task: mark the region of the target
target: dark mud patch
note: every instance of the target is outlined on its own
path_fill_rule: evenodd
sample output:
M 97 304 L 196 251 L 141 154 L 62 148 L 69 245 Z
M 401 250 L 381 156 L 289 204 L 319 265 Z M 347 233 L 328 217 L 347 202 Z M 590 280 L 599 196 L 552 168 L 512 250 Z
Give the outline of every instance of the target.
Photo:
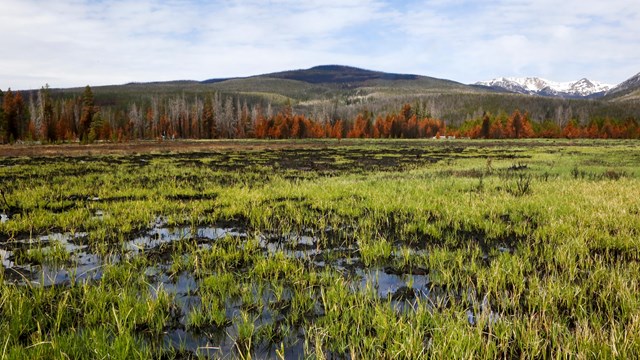
M 135 196 L 132 195 L 128 196 L 121 196 L 97 197 L 92 197 L 87 200 L 91 202 L 102 203 L 110 203 L 123 202 L 136 201 L 145 200 L 145 198 L 140 196 Z
M 640 262 L 640 249 L 636 247 L 628 247 L 613 245 L 598 244 L 590 247 L 589 252 L 590 257 L 601 260 L 609 264 L 613 264 L 634 262 Z
M 216 193 L 200 193 L 196 194 L 178 194 L 165 196 L 168 200 L 179 201 L 192 201 L 209 200 L 213 200 L 217 199 L 219 195 Z

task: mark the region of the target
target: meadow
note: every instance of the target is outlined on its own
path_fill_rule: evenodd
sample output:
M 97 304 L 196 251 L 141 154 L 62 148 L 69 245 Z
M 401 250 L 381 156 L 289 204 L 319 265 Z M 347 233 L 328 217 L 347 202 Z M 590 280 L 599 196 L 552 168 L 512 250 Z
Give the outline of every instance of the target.
M 14 147 L 0 147 L 0 359 L 127 358 L 370 358 L 477 358 L 561 358 L 596 359 L 640 357 L 640 148 L 638 141 L 591 140 L 310 140 L 302 141 L 222 141 L 108 146 Z

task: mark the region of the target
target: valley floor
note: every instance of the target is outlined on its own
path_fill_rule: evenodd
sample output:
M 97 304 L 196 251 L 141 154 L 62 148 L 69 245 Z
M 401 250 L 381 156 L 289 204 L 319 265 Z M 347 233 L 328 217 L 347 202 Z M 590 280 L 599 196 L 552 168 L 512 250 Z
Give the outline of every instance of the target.
M 3 358 L 234 358 L 556 358 L 636 358 L 640 356 L 640 204 L 636 198 L 640 182 L 640 144 L 636 141 L 568 140 L 345 140 L 285 141 L 178 141 L 83 145 L 17 145 L 0 147 L 0 338 Z

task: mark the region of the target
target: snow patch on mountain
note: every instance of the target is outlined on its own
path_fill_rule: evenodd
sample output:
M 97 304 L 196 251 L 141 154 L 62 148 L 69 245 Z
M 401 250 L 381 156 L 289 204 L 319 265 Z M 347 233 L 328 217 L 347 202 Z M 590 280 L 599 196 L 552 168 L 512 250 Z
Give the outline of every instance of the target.
M 486 81 L 481 81 L 474 84 L 477 85 L 503 89 L 508 91 L 525 94 L 532 94 L 548 96 L 556 96 L 585 97 L 599 93 L 603 93 L 612 88 L 612 85 L 602 83 L 583 78 L 577 81 L 565 82 L 556 82 L 537 77 L 502 77 Z

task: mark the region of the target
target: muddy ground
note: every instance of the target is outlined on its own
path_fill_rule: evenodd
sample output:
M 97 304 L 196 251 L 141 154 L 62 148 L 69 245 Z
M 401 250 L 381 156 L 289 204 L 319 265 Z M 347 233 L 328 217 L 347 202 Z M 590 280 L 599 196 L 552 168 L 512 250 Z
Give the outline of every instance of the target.
M 45 156 L 88 156 L 104 154 L 139 154 L 159 152 L 190 152 L 230 150 L 258 150 L 279 149 L 324 148 L 338 146 L 362 146 L 364 142 L 360 139 L 345 139 L 339 140 L 331 139 L 289 140 L 244 140 L 187 140 L 165 141 L 136 141 L 121 143 L 106 143 L 84 144 L 74 143 L 43 145 L 39 144 L 26 144 L 0 145 L 0 157 Z M 462 139 L 446 140 L 423 139 L 419 140 L 411 140 L 412 143 L 428 146 L 443 147 L 465 147 L 469 146 L 486 147 L 504 146 L 506 142 L 490 141 L 475 141 Z M 508 142 L 514 146 L 534 147 L 539 146 L 571 146 L 577 143 L 566 139 L 555 139 L 546 141 L 516 140 Z M 407 145 L 407 140 L 396 140 L 382 139 L 380 140 L 368 140 L 373 144 L 382 142 L 386 145 L 393 146 L 394 144 Z

